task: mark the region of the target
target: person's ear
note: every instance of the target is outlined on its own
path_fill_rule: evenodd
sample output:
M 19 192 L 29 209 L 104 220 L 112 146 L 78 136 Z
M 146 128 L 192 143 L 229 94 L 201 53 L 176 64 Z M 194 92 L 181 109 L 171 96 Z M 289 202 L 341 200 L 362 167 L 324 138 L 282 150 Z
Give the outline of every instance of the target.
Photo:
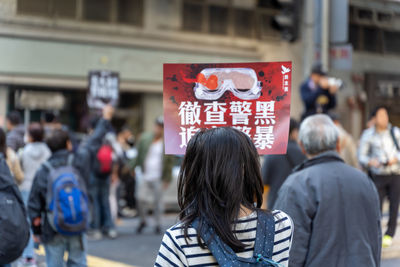
M 67 149 L 68 151 L 72 151 L 73 150 L 73 146 L 71 141 L 69 139 L 67 142 Z
M 302 142 L 300 141 L 299 143 L 301 150 L 304 155 L 307 155 L 306 151 Z
M 341 152 L 340 141 L 340 140 L 338 137 L 336 144 L 336 150 L 339 154 Z

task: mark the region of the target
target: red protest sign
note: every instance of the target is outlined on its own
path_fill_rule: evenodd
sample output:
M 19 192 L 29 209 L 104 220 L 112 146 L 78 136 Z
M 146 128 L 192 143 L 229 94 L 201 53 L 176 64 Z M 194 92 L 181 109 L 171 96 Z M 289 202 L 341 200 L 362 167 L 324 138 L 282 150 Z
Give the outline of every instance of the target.
M 273 62 L 271 63 L 232 63 L 210 64 L 164 64 L 164 120 L 165 150 L 166 154 L 184 154 L 190 138 L 201 128 L 224 127 L 234 127 L 248 135 L 257 147 L 259 154 L 286 154 L 290 116 L 290 103 L 292 62 Z

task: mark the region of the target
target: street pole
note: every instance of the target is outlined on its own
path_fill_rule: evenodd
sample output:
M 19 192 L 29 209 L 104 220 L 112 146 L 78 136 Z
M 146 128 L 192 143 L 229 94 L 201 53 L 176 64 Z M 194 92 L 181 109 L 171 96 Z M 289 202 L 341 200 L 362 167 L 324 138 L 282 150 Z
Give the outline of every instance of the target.
M 329 15 L 330 9 L 329 11 L 330 4 L 330 0 L 322 0 L 322 15 L 321 40 L 321 52 L 322 66 L 324 70 L 324 71 L 328 72 L 329 70 L 329 26 L 330 28 L 329 21 Z
M 304 58 L 303 65 L 303 75 L 304 79 L 307 78 L 314 62 L 314 49 L 315 45 L 314 38 L 314 29 L 316 24 L 315 22 L 314 7 L 315 9 L 314 0 L 306 0 L 303 9 L 303 25 L 302 29 L 303 33 Z

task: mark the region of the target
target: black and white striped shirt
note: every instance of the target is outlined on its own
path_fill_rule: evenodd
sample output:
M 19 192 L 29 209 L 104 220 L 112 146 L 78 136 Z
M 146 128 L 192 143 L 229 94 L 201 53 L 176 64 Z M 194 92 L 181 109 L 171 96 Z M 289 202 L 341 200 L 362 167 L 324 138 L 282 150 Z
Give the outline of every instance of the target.
M 208 249 L 202 249 L 197 242 L 196 231 L 194 228 L 188 228 L 188 234 L 190 238 L 187 244 L 183 234 L 183 229 L 179 223 L 167 230 L 163 238 L 161 246 L 154 266 L 168 267 L 166 266 L 203 266 L 218 266 L 216 260 Z M 273 253 L 272 260 L 279 263 L 283 266 L 288 266 L 289 253 L 293 234 L 293 223 L 290 217 L 285 213 L 281 211 L 274 211 L 273 213 L 275 220 L 275 231 Z M 236 228 L 234 232 L 239 240 L 249 246 L 242 252 L 236 254 L 240 257 L 249 258 L 253 257 L 253 250 L 256 237 L 257 217 L 257 213 L 254 212 L 248 216 L 240 218 L 236 224 Z

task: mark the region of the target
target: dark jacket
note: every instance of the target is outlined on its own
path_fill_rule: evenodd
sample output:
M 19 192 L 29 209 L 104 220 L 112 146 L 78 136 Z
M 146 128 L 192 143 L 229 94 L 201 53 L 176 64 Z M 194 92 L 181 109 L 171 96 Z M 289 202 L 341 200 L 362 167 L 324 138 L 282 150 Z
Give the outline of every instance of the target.
M 144 163 L 146 159 L 149 149 L 153 141 L 154 137 L 155 136 L 151 133 L 144 133 L 139 140 L 137 147 L 138 153 L 137 157 L 130 163 L 130 165 L 133 170 L 136 166 L 141 166 L 143 172 L 144 170 Z M 162 181 L 169 182 L 172 180 L 172 167 L 174 166 L 175 158 L 174 156 L 170 155 L 166 155 L 164 151 L 163 158 L 162 178 L 161 176 Z M 163 141 L 163 145 L 164 147 L 164 143 Z
M 292 217 L 294 224 L 294 233 L 292 246 L 290 254 L 289 266 L 293 267 L 302 266 L 312 267 L 331 266 L 366 266 L 371 267 L 380 266 L 381 242 L 380 212 L 378 195 L 374 185 L 364 173 L 344 163 L 336 152 L 330 151 L 321 154 L 296 167 L 296 172 L 289 176 L 280 189 L 274 208 L 285 212 Z
M 301 96 L 305 107 L 305 111 L 302 118 L 318 113 L 317 112 L 321 113 L 326 113 L 331 109 L 335 108 L 336 104 L 336 96 L 331 94 L 330 94 L 329 90 L 325 90 L 318 86 L 313 90 L 310 85 L 311 82 L 309 78 L 300 86 Z
M 41 241 L 44 243 L 50 242 L 56 234 L 50 225 L 46 214 L 47 208 L 46 198 L 48 181 L 49 170 L 42 165 L 37 172 L 35 176 L 29 198 L 28 207 L 28 211 L 31 221 L 38 217 L 41 217 L 41 227 L 37 227 L 31 226 L 35 235 L 41 235 Z M 81 176 L 85 181 L 88 184 L 93 162 L 98 148 L 101 144 L 104 137 L 110 127 L 110 122 L 102 119 L 98 124 L 93 134 L 84 145 L 82 145 L 74 155 L 73 166 L 80 172 Z M 55 168 L 67 165 L 68 157 L 70 152 L 66 150 L 60 150 L 53 153 L 48 162 Z
M 268 199 L 267 203 L 268 209 L 272 209 L 276 200 L 278 191 L 286 179 L 292 172 L 293 168 L 301 163 L 306 160 L 306 156 L 302 152 L 299 146 L 296 141 L 289 140 L 287 149 L 287 153 L 284 155 L 265 155 L 263 164 L 262 169 L 262 175 L 264 183 L 270 187 L 268 195 Z
M 25 146 L 24 141 L 25 128 L 23 124 L 17 126 L 7 133 L 7 137 L 6 140 L 7 146 L 11 148 L 15 151 L 18 152 L 19 149 Z

